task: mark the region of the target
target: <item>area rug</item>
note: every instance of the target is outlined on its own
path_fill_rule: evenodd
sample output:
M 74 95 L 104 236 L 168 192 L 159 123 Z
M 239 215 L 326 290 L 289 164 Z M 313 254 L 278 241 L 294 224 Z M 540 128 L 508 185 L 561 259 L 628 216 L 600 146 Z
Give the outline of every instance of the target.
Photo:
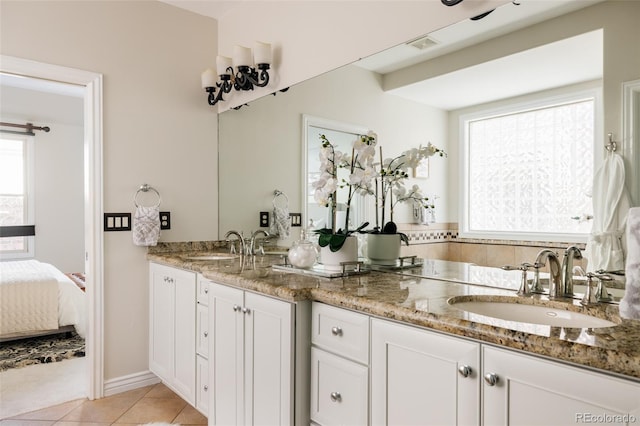
M 85 356 L 85 340 L 74 332 L 53 335 L 0 343 L 0 371 L 4 371 L 11 368 L 18 368 L 36 364 L 58 362 L 63 360 Z M 66 336 L 70 333 L 70 337 Z

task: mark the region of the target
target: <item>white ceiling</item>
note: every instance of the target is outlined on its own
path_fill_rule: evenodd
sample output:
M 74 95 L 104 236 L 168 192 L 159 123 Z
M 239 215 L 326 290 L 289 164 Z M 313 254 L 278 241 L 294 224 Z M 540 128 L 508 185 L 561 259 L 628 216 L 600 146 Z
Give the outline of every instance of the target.
M 426 104 L 446 110 L 453 110 L 535 92 L 602 78 L 603 63 L 602 46 L 602 29 L 591 32 L 463 69 L 388 91 L 390 93 L 414 101 Z M 570 52 L 580 52 L 579 56 Z
M 0 73 L 0 121 L 12 122 L 19 118 L 43 125 L 54 123 L 73 125 L 83 125 L 83 107 L 84 87 L 70 84 Z

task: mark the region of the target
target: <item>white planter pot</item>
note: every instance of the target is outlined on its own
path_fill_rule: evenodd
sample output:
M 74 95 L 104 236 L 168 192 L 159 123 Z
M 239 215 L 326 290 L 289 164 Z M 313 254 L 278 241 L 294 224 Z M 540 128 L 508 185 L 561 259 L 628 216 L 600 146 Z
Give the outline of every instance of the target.
M 372 264 L 383 265 L 395 265 L 400 255 L 401 238 L 399 234 L 367 234 L 367 256 L 370 260 Z
M 329 246 L 321 247 L 320 252 L 320 262 L 324 267 L 325 269 L 335 271 L 342 271 L 342 262 L 354 262 L 358 260 L 358 242 L 357 237 L 352 235 L 346 238 L 345 242 L 338 252 L 331 252 Z

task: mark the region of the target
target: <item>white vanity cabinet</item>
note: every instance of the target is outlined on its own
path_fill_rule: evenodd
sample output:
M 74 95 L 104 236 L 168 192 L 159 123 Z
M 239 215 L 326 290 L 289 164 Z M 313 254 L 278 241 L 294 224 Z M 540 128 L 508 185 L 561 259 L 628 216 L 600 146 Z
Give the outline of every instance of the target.
M 149 368 L 155 374 L 169 387 L 186 401 L 195 406 L 196 380 L 196 273 L 153 263 L 150 263 L 150 297 Z
M 605 424 L 630 424 L 640 421 L 640 383 L 634 382 L 528 355 L 488 346 L 483 346 L 483 389 L 483 424 L 488 425 L 511 424 L 550 425 L 590 423 Z
M 209 394 L 208 375 L 209 329 L 209 317 L 208 296 L 210 281 L 204 278 L 202 275 L 198 275 L 197 282 L 196 328 L 196 402 L 195 406 L 204 416 L 208 415 Z
M 369 316 L 319 303 L 313 303 L 312 316 L 311 385 L 311 420 L 316 424 L 324 426 L 337 425 L 368 425 L 369 355 Z
M 371 319 L 371 425 L 478 425 L 480 420 L 480 344 L 474 342 L 384 320 Z M 490 425 L 499 423 L 484 423 Z
M 210 348 L 209 353 L 209 425 L 252 425 L 256 424 L 283 425 L 297 424 L 294 419 L 294 409 L 296 405 L 295 348 L 295 304 L 231 287 L 212 283 L 209 287 Z M 299 391 L 299 396 L 308 400 L 308 389 Z M 308 361 L 301 360 L 299 367 L 308 369 Z M 308 380 L 301 379 L 308 387 Z M 299 326 L 309 328 L 308 323 Z M 308 341 L 300 343 L 310 346 Z M 308 425 L 308 413 L 305 420 Z

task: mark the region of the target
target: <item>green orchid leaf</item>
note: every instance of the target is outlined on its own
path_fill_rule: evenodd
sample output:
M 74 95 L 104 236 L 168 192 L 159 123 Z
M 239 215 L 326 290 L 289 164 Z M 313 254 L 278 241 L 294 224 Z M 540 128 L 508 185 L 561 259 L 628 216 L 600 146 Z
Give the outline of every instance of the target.
M 342 234 L 335 234 L 330 237 L 329 247 L 331 252 L 337 252 L 343 245 L 346 240 L 347 236 L 348 235 Z
M 331 233 L 325 234 L 327 233 L 320 233 L 318 240 L 318 243 L 320 247 L 325 247 L 330 244 L 331 240 L 333 235 Z

